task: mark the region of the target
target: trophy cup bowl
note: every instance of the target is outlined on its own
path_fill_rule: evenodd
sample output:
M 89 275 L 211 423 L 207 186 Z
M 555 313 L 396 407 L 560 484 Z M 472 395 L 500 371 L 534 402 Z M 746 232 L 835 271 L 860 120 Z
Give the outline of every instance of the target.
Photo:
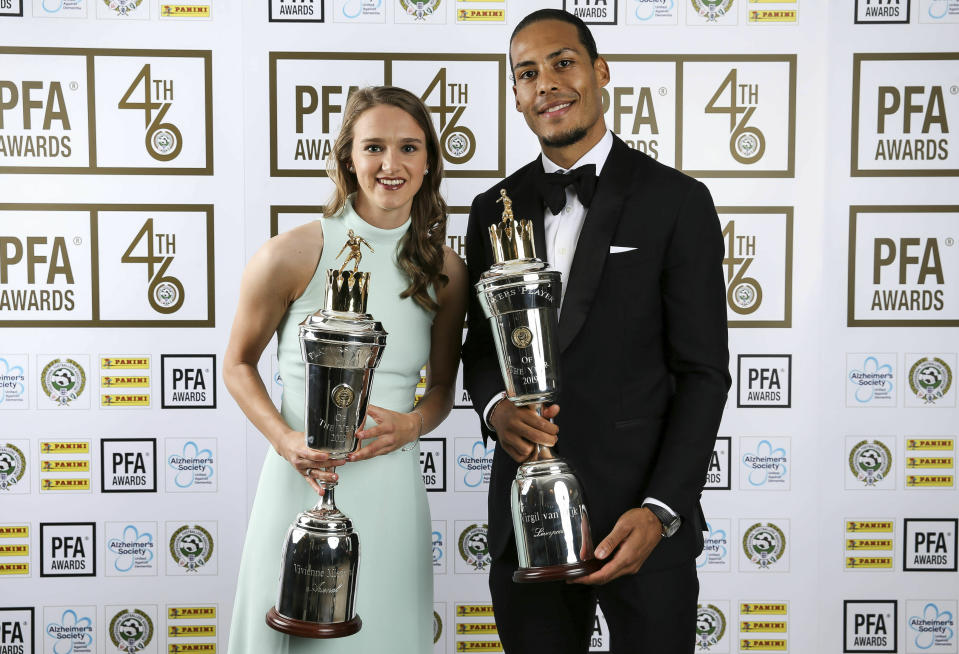
M 301 352 L 306 368 L 305 435 L 307 446 L 328 453 L 332 459 L 342 459 L 359 447 L 355 433 L 365 417 L 373 375 L 385 348 L 387 332 L 366 311 L 369 273 L 343 272 L 332 269 L 328 271 L 325 307 L 300 323 L 299 333 Z M 277 603 L 267 612 L 266 621 L 270 627 L 291 635 L 316 638 L 344 637 L 359 631 L 363 622 L 354 612 L 360 555 L 359 538 L 350 519 L 335 506 L 334 495 L 335 482 L 320 481 L 325 494 L 316 506 L 299 514 L 287 533 L 281 556 L 281 572 Z
M 475 285 L 481 307 L 490 322 L 508 400 L 519 406 L 532 405 L 540 415 L 543 404 L 557 399 L 559 388 L 559 355 L 556 334 L 558 326 L 557 310 L 561 296 L 561 275 L 535 256 L 531 222 L 513 220 L 509 197 L 501 190 L 504 206 L 503 222 L 490 227 L 495 262 Z M 521 583 L 566 580 L 590 574 L 603 565 L 594 557 L 586 503 L 581 485 L 568 463 L 553 454 L 548 447 L 537 445 L 534 455 L 519 466 L 511 488 L 511 513 L 519 566 L 512 579 Z

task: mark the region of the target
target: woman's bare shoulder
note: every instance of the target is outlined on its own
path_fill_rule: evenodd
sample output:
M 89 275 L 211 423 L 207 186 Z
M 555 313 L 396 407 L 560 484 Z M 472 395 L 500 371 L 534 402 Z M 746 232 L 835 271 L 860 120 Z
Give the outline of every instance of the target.
M 252 257 L 247 267 L 247 272 L 283 291 L 293 299 L 301 294 L 312 278 L 322 252 L 323 244 L 322 224 L 318 221 L 313 221 L 281 233 L 268 240 Z

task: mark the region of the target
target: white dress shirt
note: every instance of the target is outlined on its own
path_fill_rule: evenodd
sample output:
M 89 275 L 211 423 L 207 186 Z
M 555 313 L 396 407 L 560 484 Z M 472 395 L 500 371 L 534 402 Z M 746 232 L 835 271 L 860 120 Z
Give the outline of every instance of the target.
M 588 208 L 581 203 L 576 193 L 574 185 L 565 186 L 566 204 L 558 214 L 553 214 L 547 205 L 544 209 L 544 218 L 546 249 L 546 258 L 551 268 L 560 272 L 562 281 L 562 293 L 560 307 L 557 316 L 562 312 L 562 302 L 568 286 L 567 282 L 579 237 L 587 215 Z M 597 177 L 599 177 L 613 145 L 613 137 L 611 132 L 607 131 L 599 142 L 566 170 L 549 159 L 545 154 L 541 154 L 542 167 L 546 173 L 566 173 L 570 170 L 584 165 L 595 164 Z M 505 396 L 504 392 L 493 397 L 487 405 L 483 414 L 488 428 L 493 429 L 488 420 L 494 407 Z M 643 501 L 658 505 L 675 515 L 669 506 L 655 499 L 648 497 Z

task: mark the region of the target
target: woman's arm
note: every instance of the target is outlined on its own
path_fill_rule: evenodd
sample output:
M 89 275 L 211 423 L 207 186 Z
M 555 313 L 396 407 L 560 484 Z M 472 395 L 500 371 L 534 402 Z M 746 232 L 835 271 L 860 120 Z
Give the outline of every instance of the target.
M 358 461 L 398 449 L 439 426 L 452 408 L 467 301 L 467 273 L 465 265 L 456 253 L 444 246 L 444 271 L 450 282 L 437 291 L 437 300 L 440 306 L 432 322 L 429 360 L 427 364 L 426 390 L 413 412 L 399 413 L 370 405 L 367 413 L 378 422 L 377 426 L 357 432 L 360 439 L 377 438 L 377 440 L 350 455 L 349 461 Z
M 303 433 L 292 429 L 284 420 L 273 403 L 257 369 L 257 363 L 292 301 L 301 295 L 313 276 L 323 244 L 321 225 L 317 222 L 299 227 L 271 239 L 252 257 L 242 276 L 239 301 L 224 359 L 223 372 L 225 384 L 245 415 L 268 440 L 278 454 L 284 457 L 299 473 L 304 475 L 315 490 L 322 492 L 315 478 L 334 480 L 334 473 L 322 473 L 319 468 L 340 464 L 330 460 L 327 454 L 314 451 L 306 446 Z

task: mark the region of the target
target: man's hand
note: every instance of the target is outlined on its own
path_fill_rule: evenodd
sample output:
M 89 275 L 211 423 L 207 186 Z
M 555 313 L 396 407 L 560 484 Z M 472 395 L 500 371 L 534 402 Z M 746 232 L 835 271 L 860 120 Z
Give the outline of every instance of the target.
M 510 457 L 519 463 L 527 461 L 534 451 L 537 443 L 552 447 L 557 441 L 558 426 L 548 421 L 559 413 L 559 405 L 553 405 L 543 409 L 541 418 L 530 406 L 517 407 L 507 398 L 496 404 L 489 418 L 490 423 L 497 433 L 497 441 Z
M 662 538 L 662 523 L 648 508 L 630 509 L 620 517 L 610 533 L 595 549 L 596 559 L 605 559 L 615 550 L 615 555 L 601 568 L 593 574 L 573 580 L 571 583 L 598 585 L 605 584 L 620 576 L 636 573 Z

